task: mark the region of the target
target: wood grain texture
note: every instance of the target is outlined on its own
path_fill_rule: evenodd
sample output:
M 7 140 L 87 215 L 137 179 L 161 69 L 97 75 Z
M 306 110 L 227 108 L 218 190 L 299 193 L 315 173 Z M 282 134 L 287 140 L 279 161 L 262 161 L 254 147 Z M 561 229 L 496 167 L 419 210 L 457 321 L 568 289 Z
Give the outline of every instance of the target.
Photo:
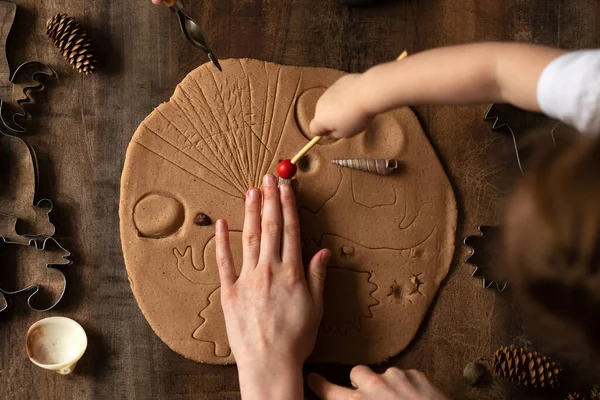
M 64 301 L 50 314 L 33 313 L 19 305 L 0 316 L 0 397 L 4 399 L 239 399 L 236 368 L 199 365 L 174 353 L 155 336 L 136 305 L 128 283 L 119 241 L 118 201 L 120 175 L 126 148 L 138 124 L 155 106 L 167 100 L 183 77 L 206 58 L 182 39 L 176 19 L 165 7 L 154 7 L 147 1 L 18 0 L 19 9 L 9 45 L 9 61 L 12 67 L 32 58 L 47 62 L 56 69 L 60 77 L 46 92 L 38 95 L 30 141 L 38 153 L 41 180 L 40 195 L 54 200 L 57 237 L 74 255 L 75 264 L 66 271 L 69 282 Z M 571 48 L 600 47 L 600 3 L 594 0 L 515 0 L 508 2 L 476 0 L 390 1 L 378 7 L 350 9 L 339 6 L 335 0 L 187 0 L 187 11 L 202 25 L 218 58 L 249 57 L 286 64 L 332 67 L 356 73 L 376 63 L 393 59 L 405 48 L 411 53 L 432 47 L 481 40 L 519 40 Z M 389 364 L 422 370 L 451 397 L 463 399 L 535 398 L 530 392 L 516 393 L 501 381 L 493 380 L 480 390 L 468 387 L 462 380 L 462 369 L 468 361 L 490 357 L 497 346 L 507 343 L 526 344 L 529 340 L 507 295 L 481 289 L 479 280 L 470 279 L 470 267 L 461 262 L 467 252 L 459 246 L 451 272 L 418 336 L 408 350 Z M 501 220 L 502 204 L 517 166 L 507 166 L 498 155 L 506 142 L 481 121 L 486 106 L 474 107 L 419 107 L 416 111 L 449 172 L 459 200 L 459 238 L 474 233 L 478 224 L 495 224 Z M 52 315 L 66 315 L 79 321 L 89 333 L 90 346 L 74 375 L 66 378 L 39 369 L 29 362 L 24 349 L 25 331 L 36 319 Z M 84 78 L 67 66 L 44 34 L 46 20 L 61 11 L 78 18 L 91 34 L 102 61 L 102 72 Z M 341 383 L 347 383 L 347 368 L 320 365 L 307 367 Z M 584 361 L 563 352 L 565 362 L 585 368 Z

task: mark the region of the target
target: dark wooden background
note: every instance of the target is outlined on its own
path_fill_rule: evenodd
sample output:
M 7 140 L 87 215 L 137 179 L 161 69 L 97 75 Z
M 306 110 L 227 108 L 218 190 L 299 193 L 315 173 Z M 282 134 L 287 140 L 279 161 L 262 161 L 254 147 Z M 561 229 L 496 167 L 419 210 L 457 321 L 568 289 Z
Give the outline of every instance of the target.
M 138 308 L 129 287 L 120 246 L 118 213 L 120 176 L 126 149 L 135 128 L 154 107 L 167 99 L 184 76 L 206 59 L 183 39 L 174 16 L 164 7 L 152 6 L 149 0 L 17 0 L 19 7 L 15 27 L 9 39 L 9 59 L 13 68 L 24 61 L 34 59 L 49 63 L 58 73 L 60 78 L 38 97 L 30 141 L 40 156 L 40 195 L 55 200 L 54 220 L 59 240 L 74 253 L 66 297 L 54 311 L 40 315 L 18 304 L 0 316 L 0 399 L 235 399 L 239 397 L 236 368 L 196 364 L 169 350 L 150 329 Z M 397 0 L 366 8 L 345 8 L 330 0 L 187 0 L 188 12 L 202 24 L 219 58 L 249 57 L 287 64 L 330 67 L 358 73 L 374 64 L 394 59 L 405 48 L 411 53 L 438 46 L 485 40 L 515 40 L 571 48 L 600 47 L 600 3 L 596 0 Z M 486 106 L 457 108 L 441 107 L 418 107 L 417 113 L 451 176 L 460 204 L 460 221 L 455 262 L 430 314 L 412 345 L 389 364 L 422 370 L 453 399 L 530 398 L 536 394 L 517 391 L 501 381 L 488 378 L 481 388 L 469 388 L 461 376 L 467 362 L 483 358 L 489 360 L 497 346 L 509 343 L 532 345 L 526 331 L 509 300 L 510 292 L 501 294 L 482 289 L 479 281 L 470 277 L 471 268 L 462 262 L 468 251 L 460 244 L 463 236 L 476 232 L 476 225 L 501 223 L 502 200 L 506 194 L 505 177 L 514 176 L 515 168 L 492 158 L 507 141 L 482 121 Z M 89 333 L 89 348 L 73 375 L 65 377 L 39 369 L 28 361 L 24 346 L 26 329 L 36 320 L 49 315 L 66 315 L 79 321 Z M 82 77 L 69 68 L 45 36 L 45 21 L 59 11 L 77 17 L 88 28 L 99 51 L 103 67 L 97 75 Z M 348 368 L 337 366 L 308 366 L 343 384 Z M 572 367 L 590 371 L 592 367 L 571 353 L 558 354 Z M 572 385 L 585 383 L 574 379 Z

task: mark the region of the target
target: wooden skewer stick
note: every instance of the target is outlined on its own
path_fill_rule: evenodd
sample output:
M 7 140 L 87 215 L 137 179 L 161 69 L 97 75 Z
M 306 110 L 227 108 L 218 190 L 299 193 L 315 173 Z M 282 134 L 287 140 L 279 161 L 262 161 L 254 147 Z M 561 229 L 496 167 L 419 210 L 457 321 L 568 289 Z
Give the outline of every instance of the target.
M 317 144 L 322 138 L 321 136 L 315 136 L 312 140 L 297 153 L 297 155 L 292 158 L 291 162 L 292 164 L 296 164 L 299 159 L 301 158 Z
M 291 164 L 295 164 L 307 153 L 323 138 L 320 136 L 316 136 L 303 148 L 291 159 Z M 407 57 L 409 53 L 405 50 L 397 59 L 399 61 Z

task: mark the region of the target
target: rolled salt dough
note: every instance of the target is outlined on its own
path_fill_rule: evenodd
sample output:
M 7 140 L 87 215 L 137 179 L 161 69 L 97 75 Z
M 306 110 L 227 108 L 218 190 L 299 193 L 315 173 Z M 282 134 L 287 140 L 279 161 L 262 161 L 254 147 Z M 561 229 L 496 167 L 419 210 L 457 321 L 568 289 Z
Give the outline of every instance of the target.
M 228 344 L 220 302 L 219 280 L 215 257 L 214 226 L 196 226 L 193 221 L 200 211 L 212 219 L 225 218 L 229 222 L 236 265 L 241 267 L 241 238 L 245 193 L 249 187 L 259 187 L 263 174 L 275 173 L 278 162 L 295 154 L 308 140 L 306 130 L 319 94 L 345 73 L 329 69 L 285 66 L 254 60 L 224 60 L 222 74 L 205 65 L 191 72 L 176 89 L 172 99 L 152 112 L 138 128 L 128 148 L 122 179 L 120 209 L 122 246 L 133 293 L 146 319 L 159 337 L 175 351 L 192 360 L 215 364 L 234 363 Z M 407 107 L 378 116 L 367 133 L 351 139 L 321 143 L 302 160 L 295 184 L 302 226 L 303 249 L 306 260 L 323 246 L 333 251 L 326 282 L 324 317 L 311 362 L 379 363 L 402 351 L 412 341 L 450 266 L 453 255 L 457 214 L 455 198 L 446 174 L 414 114 Z M 401 168 L 388 177 L 332 165 L 332 159 L 399 159 Z

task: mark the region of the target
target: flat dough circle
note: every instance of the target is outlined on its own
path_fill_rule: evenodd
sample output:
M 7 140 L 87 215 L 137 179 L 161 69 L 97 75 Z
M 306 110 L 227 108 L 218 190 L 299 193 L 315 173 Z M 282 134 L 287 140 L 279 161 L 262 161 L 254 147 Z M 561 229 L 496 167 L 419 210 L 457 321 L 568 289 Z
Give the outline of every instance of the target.
M 244 196 L 249 187 L 259 187 L 263 174 L 275 172 L 279 160 L 290 157 L 308 141 L 298 126 L 297 113 L 311 115 L 301 107 L 315 107 L 309 100 L 296 104 L 299 97 L 310 89 L 330 86 L 345 73 L 330 69 L 293 67 L 247 59 L 223 61 L 223 74 L 206 64 L 191 72 L 177 88 L 171 100 L 155 109 L 138 128 L 128 148 L 122 179 L 120 209 L 122 246 L 132 289 L 141 310 L 158 336 L 175 351 L 195 361 L 223 365 L 234 362 L 227 340 L 219 297 L 219 280 L 215 257 L 214 227 L 199 227 L 192 222 L 200 211 L 214 219 L 225 218 L 229 222 L 234 257 L 240 267 Z M 406 107 L 377 117 L 366 134 L 316 147 L 297 174 L 296 190 L 302 226 L 304 255 L 306 259 L 324 246 L 333 251 L 326 282 L 324 318 L 311 362 L 378 363 L 402 351 L 413 339 L 439 287 L 448 272 L 453 256 L 457 214 L 456 202 L 449 180 L 414 114 Z M 178 200 L 184 210 L 183 225 L 166 237 L 151 238 L 139 233 L 134 218 L 136 204 L 153 192 Z M 401 167 L 391 176 L 382 176 L 332 165 L 332 159 L 399 159 Z M 170 216 L 155 215 L 156 221 L 174 218 Z

